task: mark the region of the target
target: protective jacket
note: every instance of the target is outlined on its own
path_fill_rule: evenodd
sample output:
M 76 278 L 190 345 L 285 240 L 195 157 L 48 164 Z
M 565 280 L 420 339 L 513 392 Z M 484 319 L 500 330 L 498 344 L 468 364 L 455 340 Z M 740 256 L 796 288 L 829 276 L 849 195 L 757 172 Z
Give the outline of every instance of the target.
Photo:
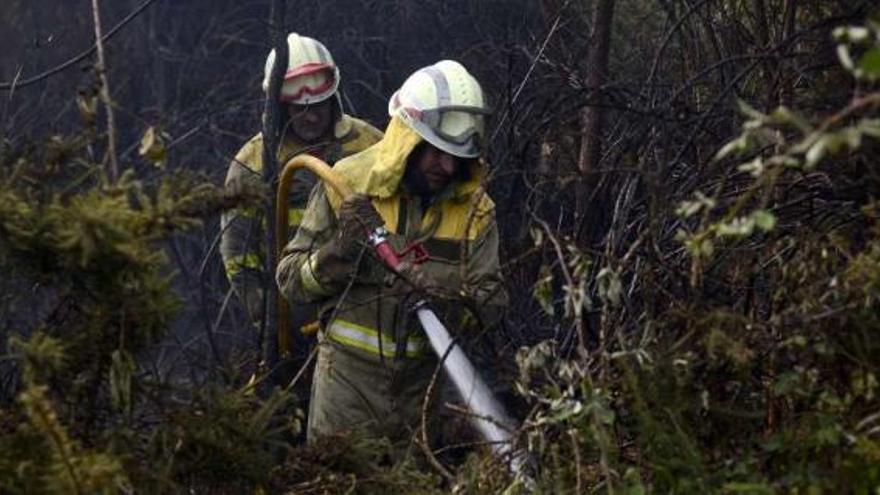
M 309 436 L 332 433 L 373 423 L 381 436 L 395 436 L 419 419 L 420 402 L 437 362 L 417 321 L 412 316 L 408 303 L 414 295 L 410 286 L 395 279 L 366 246 L 348 277 L 328 276 L 329 270 L 318 262 L 317 251 L 337 233 L 337 210 L 343 199 L 322 185 L 316 186 L 297 234 L 287 247 L 278 266 L 277 281 L 285 297 L 319 302 L 322 326 L 320 347 L 310 406 Z M 507 301 L 503 290 L 498 253 L 499 238 L 493 203 L 481 186 L 483 167 L 474 159 L 466 180 L 454 182 L 427 204 L 407 191 L 402 180 L 409 155 L 423 139 L 396 117 L 392 119 L 382 140 L 368 149 L 338 162 L 334 169 L 356 192 L 368 196 L 390 232 L 390 242 L 399 252 L 412 242 L 422 241 L 430 256 L 420 269 L 453 297 L 439 307 L 439 314 L 455 332 L 467 321 L 491 324 Z
M 261 208 L 238 208 L 225 212 L 221 217 L 221 237 L 220 250 L 227 276 L 236 294 L 244 304 L 252 323 L 259 324 L 262 318 L 263 290 L 266 275 L 263 270 L 265 253 L 264 235 L 265 219 Z M 300 153 L 308 152 L 331 164 L 345 157 L 361 151 L 378 141 L 382 135 L 380 131 L 364 121 L 343 114 L 334 127 L 334 139 L 323 147 L 309 146 L 287 136 L 282 141 L 278 154 L 279 165 Z M 225 183 L 227 190 L 233 193 L 244 189 L 259 190 L 262 184 L 263 134 L 257 134 L 243 146 L 229 165 Z M 309 193 L 317 180 L 309 174 L 300 174 L 292 188 L 290 198 L 290 231 L 293 236 L 302 219 Z

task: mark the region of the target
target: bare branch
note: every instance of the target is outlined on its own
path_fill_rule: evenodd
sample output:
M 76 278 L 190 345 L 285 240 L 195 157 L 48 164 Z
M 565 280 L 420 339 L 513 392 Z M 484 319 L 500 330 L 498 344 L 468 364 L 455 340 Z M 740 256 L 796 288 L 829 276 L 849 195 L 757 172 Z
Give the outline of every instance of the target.
M 115 133 L 115 120 L 112 102 L 106 70 L 106 65 L 103 44 L 99 5 L 98 0 L 92 0 L 92 9 L 95 33 L 97 57 L 96 69 L 101 85 L 100 94 L 105 107 L 107 122 L 108 150 L 105 158 L 106 174 L 107 180 L 110 184 L 114 184 L 117 180 L 119 173 L 119 168 L 117 160 Z

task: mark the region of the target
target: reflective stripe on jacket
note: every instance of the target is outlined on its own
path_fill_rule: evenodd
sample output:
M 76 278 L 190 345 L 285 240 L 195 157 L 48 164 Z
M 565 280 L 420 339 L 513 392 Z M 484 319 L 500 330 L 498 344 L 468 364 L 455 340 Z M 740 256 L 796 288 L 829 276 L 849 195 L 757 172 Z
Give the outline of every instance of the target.
M 399 350 L 396 342 L 386 336 L 382 335 L 375 329 L 367 327 L 341 319 L 334 319 L 327 328 L 326 333 L 330 339 L 342 344 L 351 346 L 374 355 L 383 355 L 394 358 Z M 401 350 L 407 357 L 416 357 L 424 354 L 427 349 L 427 342 L 425 338 L 413 335 L 404 341 L 406 346 Z

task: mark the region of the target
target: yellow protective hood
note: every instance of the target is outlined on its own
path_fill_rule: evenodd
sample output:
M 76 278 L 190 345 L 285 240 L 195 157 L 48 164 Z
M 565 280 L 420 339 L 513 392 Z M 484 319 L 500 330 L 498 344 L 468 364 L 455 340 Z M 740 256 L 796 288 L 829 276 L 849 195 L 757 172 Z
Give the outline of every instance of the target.
M 387 199 L 397 194 L 402 179 L 406 170 L 407 160 L 409 156 L 422 139 L 418 134 L 397 117 L 393 117 L 386 128 L 383 138 L 377 143 L 363 151 L 341 160 L 332 169 L 345 180 L 354 192 L 378 199 Z M 484 167 L 475 159 L 471 165 L 470 180 L 455 184 L 450 196 L 454 198 L 467 197 L 478 189 L 484 175 Z M 333 190 L 328 190 L 328 198 L 335 211 L 342 200 Z

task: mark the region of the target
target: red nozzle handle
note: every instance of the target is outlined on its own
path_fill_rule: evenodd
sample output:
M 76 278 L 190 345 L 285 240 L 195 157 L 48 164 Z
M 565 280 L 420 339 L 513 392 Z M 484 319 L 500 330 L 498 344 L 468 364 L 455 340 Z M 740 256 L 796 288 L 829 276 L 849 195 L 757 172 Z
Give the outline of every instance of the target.
M 401 260 L 390 244 L 387 239 L 386 239 L 374 245 L 376 251 L 378 255 L 385 263 L 389 267 L 396 272 L 400 270 Z
M 429 259 L 429 254 L 423 244 L 419 243 L 414 243 L 409 245 L 400 253 L 395 252 L 388 239 L 389 233 L 384 226 L 378 228 L 367 234 L 378 255 L 391 269 L 397 272 L 402 264 L 402 258 L 408 254 L 413 252 L 413 264 L 419 264 L 423 263 Z
M 412 243 L 407 246 L 398 256 L 402 258 L 411 252 L 413 255 L 413 264 L 421 264 L 425 262 L 430 258 L 429 254 L 427 250 L 422 243 Z

